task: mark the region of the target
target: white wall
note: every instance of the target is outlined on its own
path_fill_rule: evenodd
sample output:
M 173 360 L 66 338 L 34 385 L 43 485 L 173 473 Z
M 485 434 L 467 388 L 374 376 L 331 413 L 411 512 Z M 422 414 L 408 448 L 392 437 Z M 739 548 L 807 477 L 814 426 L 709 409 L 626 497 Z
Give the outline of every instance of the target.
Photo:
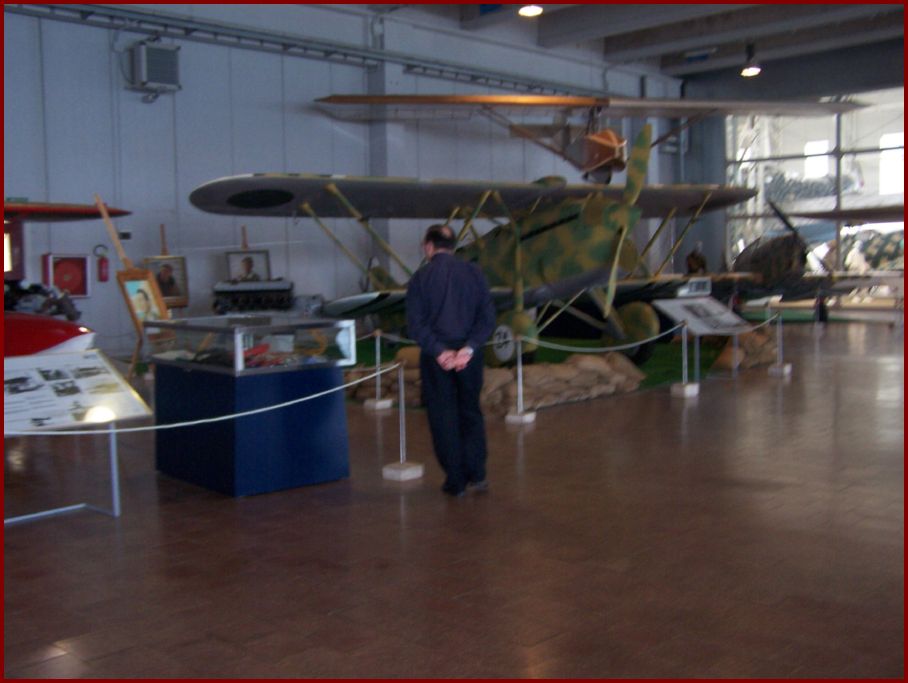
M 212 284 L 226 277 L 224 252 L 240 246 L 242 225 L 246 225 L 250 247 L 270 249 L 273 275 L 294 281 L 296 294 L 320 294 L 329 298 L 358 291 L 359 273 L 309 220 L 241 219 L 202 213 L 189 204 L 188 194 L 201 183 L 229 174 L 284 171 L 364 175 L 378 167 L 393 176 L 530 180 L 555 173 L 578 181 L 577 172 L 554 156 L 486 121 L 394 123 L 380 126 L 334 120 L 306 106 L 319 96 L 367 91 L 367 72 L 360 67 L 187 41 L 178 42 L 182 90 L 146 104 L 141 93 L 125 89 L 126 47 L 145 36 L 5 13 L 4 20 L 4 195 L 39 201 L 91 203 L 95 192 L 111 205 L 133 212 L 115 223 L 133 236 L 122 244 L 133 262 L 160 253 L 159 224 L 165 224 L 169 252 L 186 256 L 190 280 L 190 307 L 177 315 L 205 315 L 210 312 Z M 614 92 L 636 96 L 640 72 L 603 68 L 591 46 L 576 46 L 555 52 L 539 52 L 531 29 L 495 26 L 469 33 L 457 30 L 457 16 L 434 7 L 392 12 L 384 21 L 384 49 L 591 88 L 601 87 L 606 76 Z M 130 7 L 369 47 L 371 14 L 360 6 L 248 5 L 136 5 Z M 112 246 L 101 220 L 54 224 L 31 223 L 25 228 L 26 279 L 39 281 L 43 253 L 90 254 L 97 243 Z M 92 282 L 91 297 L 77 300 L 83 322 L 98 331 L 101 349 L 122 354 L 134 345 L 134 333 L 114 277 L 107 283 Z M 389 64 L 383 86 L 390 92 L 483 92 L 479 88 L 406 73 Z M 389 221 L 390 241 L 414 267 L 418 261 L 418 239 L 425 225 L 412 221 Z M 354 221 L 327 221 L 364 262 L 374 251 L 370 240 Z M 370 135 L 384 135 L 384 159 L 370 158 Z M 672 90 L 675 82 L 651 78 L 655 88 Z M 671 182 L 669 177 L 651 178 L 653 182 Z

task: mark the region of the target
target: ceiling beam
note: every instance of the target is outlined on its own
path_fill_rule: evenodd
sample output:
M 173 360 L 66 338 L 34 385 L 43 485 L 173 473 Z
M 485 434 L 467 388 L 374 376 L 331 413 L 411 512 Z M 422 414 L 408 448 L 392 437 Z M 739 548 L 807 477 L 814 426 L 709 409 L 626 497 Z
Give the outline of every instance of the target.
M 624 63 L 687 50 L 719 46 L 725 43 L 753 40 L 777 33 L 784 33 L 862 18 L 889 15 L 889 21 L 903 23 L 893 15 L 902 12 L 902 5 L 831 5 L 784 5 L 756 6 L 741 12 L 728 12 L 704 18 L 691 19 L 671 25 L 615 36 L 605 42 L 603 56 L 610 62 Z
M 679 22 L 749 8 L 753 5 L 680 5 L 585 5 L 566 9 L 539 17 L 538 45 L 548 48 L 605 38 Z
M 477 30 L 509 20 L 516 16 L 519 5 L 500 4 L 496 5 L 465 4 L 460 6 L 460 28 L 464 30 Z
M 757 61 L 763 63 L 781 59 L 842 49 L 903 37 L 904 30 L 901 18 L 896 23 L 890 15 L 844 22 L 834 25 L 816 27 L 762 38 L 754 42 Z M 704 61 L 691 61 L 683 52 L 664 56 L 660 64 L 661 73 L 677 77 L 729 68 L 740 67 L 745 61 L 744 42 L 719 45 Z

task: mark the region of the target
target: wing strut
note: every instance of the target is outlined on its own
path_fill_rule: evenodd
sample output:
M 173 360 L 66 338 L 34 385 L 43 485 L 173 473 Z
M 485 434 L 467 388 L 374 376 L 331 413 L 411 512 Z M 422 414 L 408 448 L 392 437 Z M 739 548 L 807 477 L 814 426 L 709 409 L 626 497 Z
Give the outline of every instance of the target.
M 672 207 L 660 224 L 660 225 L 651 237 L 638 257 L 638 263 L 634 270 L 629 274 L 632 276 L 642 267 L 646 271 L 644 264 L 644 259 L 647 254 L 671 219 L 672 219 L 677 211 L 677 207 Z
M 470 229 L 474 235 L 478 235 L 473 227 L 473 223 L 479 214 L 492 193 L 489 189 L 483 192 L 477 205 L 470 215 L 464 223 L 457 237 L 457 245 L 461 242 L 465 236 Z
M 342 242 L 322 221 L 317 215 L 308 202 L 303 202 L 299 208 L 309 215 L 334 243 L 363 274 L 368 277 L 376 289 L 381 289 L 382 285 L 375 278 L 371 270 L 366 267 Z
M 514 221 L 507 206 L 504 202 L 499 192 L 497 190 L 492 193 L 494 197 L 505 213 L 506 217 L 514 232 L 515 237 L 514 266 L 514 299 L 516 312 L 522 312 L 524 308 L 524 288 L 522 258 L 521 231 L 519 223 Z
M 373 238 L 378 244 L 380 248 L 394 260 L 403 270 L 408 276 L 412 276 L 413 272 L 403 261 L 395 251 L 391 247 L 375 230 L 363 216 L 340 191 L 335 184 L 330 183 L 325 186 L 325 190 L 336 197 L 352 216 Z
M 698 218 L 703 209 L 709 200 L 712 194 L 711 192 L 707 192 L 702 202 L 695 212 L 691 216 L 687 224 L 682 232 L 673 245 L 669 253 L 665 258 L 662 263 L 654 274 L 654 277 L 658 277 L 666 266 L 671 260 L 679 248 L 681 243 L 688 232 Z
M 512 122 L 505 116 L 486 105 L 478 111 L 494 122 L 513 131 L 525 139 L 553 153 L 562 158 L 565 158 L 564 150 L 543 142 L 536 137 L 531 130 L 520 125 Z

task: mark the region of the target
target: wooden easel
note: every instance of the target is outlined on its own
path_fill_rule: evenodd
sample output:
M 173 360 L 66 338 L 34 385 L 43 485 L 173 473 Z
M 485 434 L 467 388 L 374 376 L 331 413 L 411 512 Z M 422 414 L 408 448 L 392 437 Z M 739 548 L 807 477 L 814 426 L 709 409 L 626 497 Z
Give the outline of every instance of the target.
M 112 223 L 106 206 L 99 196 L 95 193 L 94 198 L 118 257 L 124 270 L 117 272 L 118 278 L 123 274 L 131 277 L 140 278 L 150 275 L 150 271 L 141 268 L 137 268 L 126 254 L 116 229 Z M 128 374 L 128 379 L 133 378 L 139 360 L 145 336 L 145 332 L 140 323 L 134 320 L 137 332 L 137 342 L 130 363 Z M 157 289 L 157 284 L 152 277 L 150 283 L 159 302 L 163 299 Z M 169 310 L 165 306 L 161 309 L 165 317 L 169 319 Z M 162 223 L 161 227 L 163 240 L 163 231 L 164 227 Z M 164 248 L 166 254 L 166 244 Z

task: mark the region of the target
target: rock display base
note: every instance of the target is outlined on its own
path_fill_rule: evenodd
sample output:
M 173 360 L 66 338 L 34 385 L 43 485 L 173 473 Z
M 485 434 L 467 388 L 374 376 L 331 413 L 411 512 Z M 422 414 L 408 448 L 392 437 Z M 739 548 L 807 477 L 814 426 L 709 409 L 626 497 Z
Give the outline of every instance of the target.
M 737 369 L 748 369 L 753 367 L 774 364 L 777 359 L 777 346 L 773 334 L 762 329 L 758 329 L 738 336 L 738 347 L 736 351 L 732 337 L 725 338 L 725 344 L 723 350 L 712 366 L 715 370 L 731 371 Z

